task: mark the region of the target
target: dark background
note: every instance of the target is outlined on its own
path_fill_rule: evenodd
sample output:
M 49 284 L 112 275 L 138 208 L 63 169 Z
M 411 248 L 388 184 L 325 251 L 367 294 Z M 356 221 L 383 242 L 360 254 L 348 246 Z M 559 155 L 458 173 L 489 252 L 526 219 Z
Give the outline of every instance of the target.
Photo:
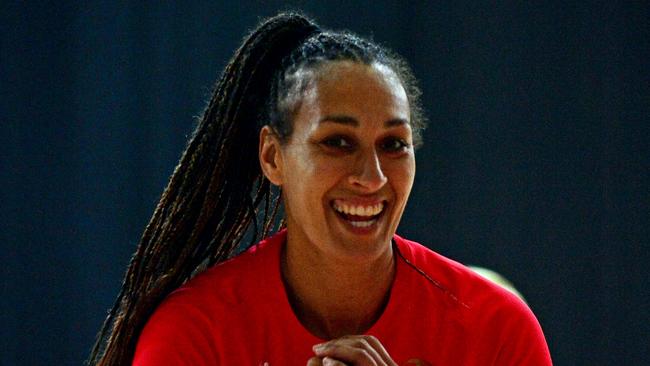
M 540 320 L 556 365 L 641 365 L 650 362 L 648 206 L 649 7 L 643 2 L 564 3 L 492 2 L 360 2 L 285 3 L 242 0 L 223 4 L 211 1 L 155 5 L 127 2 L 72 1 L 57 3 L 7 1 L 0 5 L 1 217 L 2 272 L 0 365 L 78 365 L 85 359 L 105 315 L 118 292 L 128 260 L 219 73 L 246 32 L 262 18 L 288 8 L 303 8 L 325 27 L 349 29 L 383 43 L 407 58 L 421 82 L 430 126 L 425 135 L 426 145 L 419 151 L 416 184 L 399 232 L 459 261 L 496 269 L 517 285 Z

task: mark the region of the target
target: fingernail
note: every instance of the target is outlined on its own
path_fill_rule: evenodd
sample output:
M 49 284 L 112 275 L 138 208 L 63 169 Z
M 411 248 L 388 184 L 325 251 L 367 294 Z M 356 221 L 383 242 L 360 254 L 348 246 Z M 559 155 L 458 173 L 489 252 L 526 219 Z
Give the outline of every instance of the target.
M 313 346 L 313 350 L 316 352 L 321 351 L 325 348 L 325 344 L 323 343 L 319 344 L 317 344 Z

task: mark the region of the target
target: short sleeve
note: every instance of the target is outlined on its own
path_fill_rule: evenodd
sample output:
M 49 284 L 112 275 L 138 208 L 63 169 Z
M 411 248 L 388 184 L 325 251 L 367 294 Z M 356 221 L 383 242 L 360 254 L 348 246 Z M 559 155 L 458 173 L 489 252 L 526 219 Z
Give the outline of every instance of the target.
M 527 305 L 514 298 L 507 312 L 503 312 L 495 319 L 503 328 L 499 350 L 497 356 L 496 365 L 521 365 L 548 366 L 552 365 L 550 354 L 542 329 L 537 319 Z

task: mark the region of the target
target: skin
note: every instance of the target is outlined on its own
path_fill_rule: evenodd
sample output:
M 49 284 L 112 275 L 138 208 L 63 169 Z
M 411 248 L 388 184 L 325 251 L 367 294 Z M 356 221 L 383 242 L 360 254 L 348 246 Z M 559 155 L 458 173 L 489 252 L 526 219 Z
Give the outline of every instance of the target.
M 415 173 L 415 162 L 408 100 L 402 84 L 391 69 L 379 64 L 366 65 L 347 61 L 334 61 L 321 66 L 314 72 L 293 120 L 293 133 L 285 144 L 281 143 L 270 127 L 266 126 L 260 132 L 260 162 L 267 179 L 282 188 L 287 224 L 287 241 L 282 258 L 282 275 L 293 310 L 306 328 L 316 336 L 332 340 L 314 348 L 315 356 L 307 364 L 395 365 L 379 341 L 373 337 L 361 336 L 379 317 L 387 301 L 395 270 L 395 261 L 391 243 L 411 190 Z M 375 223 L 366 229 L 355 228 L 332 208 L 335 202 L 365 206 L 383 203 L 384 209 Z

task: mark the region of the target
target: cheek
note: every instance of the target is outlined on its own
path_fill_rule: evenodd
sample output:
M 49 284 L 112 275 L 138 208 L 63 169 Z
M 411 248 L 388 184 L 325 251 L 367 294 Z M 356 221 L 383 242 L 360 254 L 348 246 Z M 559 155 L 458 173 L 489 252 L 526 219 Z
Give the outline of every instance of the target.
M 415 173 L 415 164 L 413 159 L 409 159 L 404 161 L 388 164 L 385 172 L 395 191 L 402 196 L 408 196 L 411 190 L 413 184 Z
M 292 158 L 287 160 L 285 167 L 285 185 L 282 187 L 288 197 L 289 195 L 296 205 L 311 205 L 322 199 L 330 188 L 335 185 L 345 171 L 345 167 L 350 165 L 338 159 L 327 159 L 327 158 L 296 149 L 293 153 Z M 309 204 L 305 203 L 309 200 Z

